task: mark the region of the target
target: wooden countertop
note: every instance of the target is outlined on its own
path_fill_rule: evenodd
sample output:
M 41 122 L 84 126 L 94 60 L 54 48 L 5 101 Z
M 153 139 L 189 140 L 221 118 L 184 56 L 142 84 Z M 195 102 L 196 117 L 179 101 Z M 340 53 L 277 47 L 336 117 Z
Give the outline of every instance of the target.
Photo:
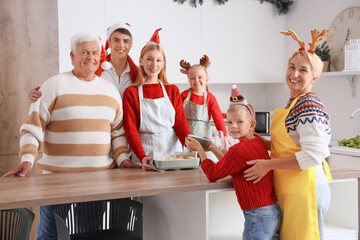
M 176 171 L 159 172 L 145 171 L 141 169 L 111 169 L 111 170 L 77 173 L 64 173 L 43 175 L 21 178 L 4 178 L 0 179 L 0 209 L 5 209 L 43 205 L 111 199 L 165 194 L 170 193 L 186 192 L 230 188 L 234 187 L 230 177 L 210 184 L 203 172 L 199 169 Z M 346 169 L 330 168 L 334 179 L 355 178 L 360 178 L 360 170 L 352 170 Z
M 209 183 L 201 169 L 159 172 L 147 171 L 140 169 L 112 169 L 108 170 L 76 173 L 60 173 L 21 178 L 0 178 L 0 209 L 24 207 L 65 203 L 91 201 L 98 200 L 155 195 L 170 193 L 198 191 L 216 189 L 233 188 L 231 177 L 214 183 Z

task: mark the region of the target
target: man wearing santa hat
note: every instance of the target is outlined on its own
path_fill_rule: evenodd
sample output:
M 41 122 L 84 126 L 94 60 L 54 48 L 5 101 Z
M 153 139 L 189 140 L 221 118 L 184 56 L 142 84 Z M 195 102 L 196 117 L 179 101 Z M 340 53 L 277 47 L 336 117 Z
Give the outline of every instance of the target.
M 107 29 L 107 39 L 105 47 L 105 50 L 111 49 L 111 53 L 107 57 L 107 61 L 111 62 L 111 66 L 109 70 L 104 69 L 100 76 L 114 85 L 118 90 L 122 97 L 126 88 L 136 81 L 138 71 L 138 67 L 132 60 L 128 54 L 133 44 L 132 39 L 132 30 L 131 26 L 127 23 L 116 23 Z
M 96 72 L 97 75 L 103 78 L 114 85 L 118 90 L 121 96 L 123 96 L 123 93 L 128 86 L 132 85 L 132 83 L 136 81 L 138 70 L 138 66 L 136 65 L 128 54 L 133 44 L 132 39 L 132 27 L 127 23 L 116 23 L 107 29 L 107 39 L 105 47 L 105 51 L 106 50 L 111 52 L 106 56 L 104 56 L 105 59 L 100 62 L 102 62 L 99 68 Z M 41 92 L 37 90 L 41 87 L 38 86 L 29 92 L 29 98 L 32 103 L 37 101 L 37 99 L 41 96 Z
M 43 155 L 41 159 L 36 161 L 36 165 L 46 173 L 80 172 L 110 169 L 116 164 L 120 166 L 125 161 L 129 161 L 129 152 L 123 125 L 123 116 L 121 96 L 117 90 L 109 83 L 95 74 L 100 62 L 101 43 L 98 37 L 85 33 L 75 34 L 71 39 L 71 58 L 74 70 L 62 73 L 52 77 L 43 83 L 41 87 L 42 97 L 36 102 L 31 104 L 28 119 L 21 127 L 20 152 L 21 162 L 19 166 L 5 174 L 3 177 L 15 176 L 25 177 L 32 168 L 40 146 L 43 145 Z M 40 220 L 37 233 L 37 239 L 57 239 L 56 225 L 54 220 L 54 216 L 49 206 L 40 206 Z M 108 156 L 111 144 L 114 152 L 114 159 Z

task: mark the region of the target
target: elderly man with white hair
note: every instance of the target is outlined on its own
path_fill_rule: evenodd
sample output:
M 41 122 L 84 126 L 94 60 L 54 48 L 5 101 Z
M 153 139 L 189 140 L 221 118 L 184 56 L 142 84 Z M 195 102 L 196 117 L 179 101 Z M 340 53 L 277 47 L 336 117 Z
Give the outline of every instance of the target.
M 85 33 L 75 34 L 71 39 L 71 51 L 70 56 L 74 69 L 69 72 L 64 72 L 52 77 L 43 83 L 41 87 L 42 95 L 38 101 L 31 104 L 28 117 L 25 123 L 21 126 L 20 151 L 21 162 L 19 166 L 5 174 L 3 177 L 16 176 L 24 177 L 31 170 L 39 148 L 43 145 L 43 157 L 35 163 L 45 173 L 81 172 L 86 171 L 109 169 L 113 168 L 116 163 L 119 167 L 123 161 L 129 161 L 129 152 L 123 125 L 122 101 L 119 92 L 112 84 L 95 75 L 100 63 L 100 57 L 101 43 L 98 37 Z M 57 239 L 56 227 L 53 215 L 49 206 L 40 206 L 40 219 L 37 239 Z M 113 160 L 108 155 L 111 145 L 114 152 Z

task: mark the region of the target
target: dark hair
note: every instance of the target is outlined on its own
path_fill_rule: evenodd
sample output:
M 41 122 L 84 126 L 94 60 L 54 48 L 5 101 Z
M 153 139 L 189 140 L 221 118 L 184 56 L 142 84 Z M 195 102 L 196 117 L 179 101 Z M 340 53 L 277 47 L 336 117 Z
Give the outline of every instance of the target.
M 130 31 L 124 28 L 119 28 L 115 30 L 114 30 L 112 34 L 115 32 L 117 32 L 130 36 L 132 40 L 132 36 L 130 32 Z

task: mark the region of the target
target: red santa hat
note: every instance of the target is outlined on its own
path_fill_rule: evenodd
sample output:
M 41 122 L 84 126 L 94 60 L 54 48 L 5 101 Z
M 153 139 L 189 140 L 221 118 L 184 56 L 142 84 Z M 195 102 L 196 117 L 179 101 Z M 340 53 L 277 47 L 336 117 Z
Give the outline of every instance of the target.
M 159 31 L 163 29 L 161 28 L 158 29 L 157 28 L 150 39 L 150 41 L 142 48 L 141 52 L 142 52 L 144 48 L 148 45 L 155 44 L 160 45 L 160 40 L 158 31 L 159 33 Z
M 118 22 L 120 23 L 116 23 L 108 28 L 107 31 L 107 38 L 105 46 L 105 50 L 108 50 L 109 46 L 109 44 L 110 38 L 112 33 L 118 29 L 125 29 L 129 31 L 132 37 L 132 34 L 133 36 L 132 29 L 129 23 L 122 23 Z
M 159 33 L 159 31 L 163 29 L 161 28 L 157 29 L 156 29 L 149 42 L 150 44 L 153 43 L 160 45 L 160 40 L 158 31 Z
M 111 64 L 107 61 L 106 56 L 105 50 L 102 44 L 101 45 L 100 61 L 100 65 L 99 67 L 95 73 L 96 75 L 100 77 L 100 75 L 101 75 L 103 71 L 108 70 L 111 68 Z M 101 40 L 99 37 L 100 41 L 101 43 Z
M 230 101 L 230 105 L 235 104 L 245 105 L 245 107 L 248 103 L 246 99 L 244 98 L 235 84 L 232 85 Z
M 236 104 L 243 105 L 247 107 L 251 115 L 253 121 L 254 119 L 254 114 L 252 110 L 244 96 L 241 94 L 239 90 L 235 84 L 232 85 L 230 101 L 230 105 L 234 105 Z

